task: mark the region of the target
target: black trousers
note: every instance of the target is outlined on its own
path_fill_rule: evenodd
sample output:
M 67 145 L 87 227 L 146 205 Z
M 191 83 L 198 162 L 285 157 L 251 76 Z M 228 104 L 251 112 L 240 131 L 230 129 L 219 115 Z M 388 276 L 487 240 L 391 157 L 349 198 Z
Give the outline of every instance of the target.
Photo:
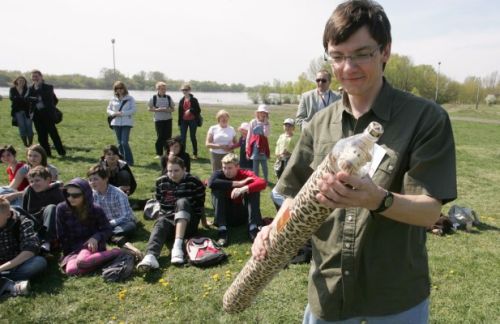
M 49 135 L 57 151 L 60 156 L 65 156 L 66 152 L 59 135 L 56 126 L 51 117 L 49 113 L 43 112 L 37 112 L 34 118 L 34 123 L 38 138 L 39 143 L 45 150 L 48 156 L 51 156 L 51 150 L 48 139 Z
M 156 154 L 162 157 L 164 149 L 166 146 L 166 141 L 172 137 L 172 119 L 169 120 L 167 120 L 155 121 L 155 126 L 157 137 L 157 139 L 155 145 Z
M 226 191 L 212 190 L 212 200 L 215 211 L 215 222 L 217 226 L 238 226 L 247 223 L 248 225 L 253 224 L 258 226 L 262 225 L 262 218 L 260 210 L 260 192 L 257 192 L 243 195 L 243 203 L 236 203 L 228 196 Z

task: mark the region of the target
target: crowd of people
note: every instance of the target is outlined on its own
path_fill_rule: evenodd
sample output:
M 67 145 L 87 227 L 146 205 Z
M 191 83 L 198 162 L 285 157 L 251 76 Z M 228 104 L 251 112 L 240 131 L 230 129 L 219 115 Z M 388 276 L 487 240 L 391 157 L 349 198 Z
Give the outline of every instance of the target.
M 211 178 L 203 181 L 191 172 L 191 162 L 198 158 L 196 131 L 201 123 L 201 108 L 188 83 L 181 86 L 183 96 L 177 106 L 167 92 L 167 84 L 159 81 L 155 86 L 156 92 L 147 104 L 148 111 L 153 113 L 154 126 L 157 136 L 154 147 L 161 169 L 160 176 L 157 180 L 155 198 L 161 208 L 143 254 L 130 240 L 138 224 L 129 200 L 138 187 L 133 172 L 134 160 L 129 141 L 136 111 L 136 103 L 123 82 L 118 81 L 113 84 L 113 96 L 106 109 L 109 125 L 116 135 L 116 143 L 103 148 L 101 157 L 96 157 L 96 164 L 90 167 L 84 177 L 62 182 L 57 167 L 48 162 L 52 156 L 46 135 L 50 135 L 58 152 L 62 157 L 66 154 L 57 130 L 53 112 L 58 102 L 53 87 L 45 83 L 39 70 L 31 72 L 33 84 L 30 88 L 22 75 L 14 80 L 11 90 L 11 111 L 26 149 L 26 159 L 18 159 L 16 150 L 11 144 L 0 148 L 0 161 L 6 165 L 9 183 L 0 188 L 0 201 L 5 211 L 5 226 L 0 226 L 0 235 L 6 235 L 6 240 L 19 243 L 13 247 L 0 245 L 0 267 L 6 294 L 17 295 L 27 293 L 29 279 L 45 267 L 45 263 L 36 260 L 30 267 L 25 249 L 29 248 L 31 258 L 61 252 L 59 263 L 62 272 L 68 275 L 81 275 L 94 271 L 126 250 L 135 256 L 138 270 L 145 271 L 159 267 L 158 258 L 166 242 L 172 241 L 171 264 L 182 264 L 186 261 L 184 240 L 195 235 L 200 224 L 205 227 L 215 226 L 217 230 L 216 244 L 225 248 L 229 243 L 228 228 L 245 224 L 250 241 L 254 240 L 263 223 L 260 207 L 261 193 L 269 184 L 267 163 L 271 153 L 269 141 L 270 130 L 269 107 L 260 104 L 255 111 L 255 118 L 241 124 L 237 131 L 230 124 L 230 113 L 223 109 L 215 114 L 216 124 L 208 128 L 205 143 L 210 155 Z M 275 152 L 276 162 L 282 164 L 281 173 L 294 147 L 294 119 L 288 117 L 283 124 L 284 133 L 279 138 Z M 208 187 L 211 192 L 211 200 L 215 213 L 213 222 L 208 222 L 205 213 L 205 193 Z M 26 238 L 11 230 L 20 224 L 26 224 Z M 42 123 L 46 133 L 40 134 L 41 126 L 36 124 L 36 116 L 50 120 L 49 124 Z M 173 136 L 173 118 L 177 112 L 180 135 Z M 185 152 L 188 130 L 192 146 L 192 155 Z M 33 144 L 32 122 L 34 122 L 40 144 Z M 32 271 L 20 271 L 28 275 L 16 276 L 24 264 Z M 259 177 L 259 167 L 263 170 L 264 178 Z
M 384 77 L 384 69 L 391 55 L 391 25 L 383 8 L 371 0 L 349 0 L 339 4 L 326 23 L 323 38 L 324 56 L 342 87 L 338 94 L 330 90 L 331 73 L 323 69 L 316 76 L 317 88 L 303 95 L 296 116 L 302 134 L 297 142 L 293 137 L 295 120 L 286 118 L 275 151 L 276 158 L 275 169 L 280 179 L 272 192 L 272 198 L 281 216 L 293 205 L 293 198 L 338 140 L 362 132 L 371 121 L 383 124 L 384 132 L 377 144 L 383 158 L 377 162 L 372 176 L 359 177 L 342 172 L 324 175 L 319 181 L 318 203 L 334 210 L 311 238 L 308 246 L 313 255 L 309 277 L 308 300 L 303 323 L 427 323 L 429 316 L 430 278 L 424 230 L 438 219 L 442 205 L 455 199 L 457 195 L 455 149 L 450 120 L 446 112 L 437 104 L 393 88 Z M 0 292 L 14 296 L 25 294 L 28 286 L 27 280 L 46 268 L 46 260 L 38 254 L 40 250 L 51 251 L 56 243 L 62 251 L 61 268 L 68 276 L 88 273 L 120 254 L 120 248 L 107 248 L 108 241 L 131 251 L 140 259 L 138 268 L 145 271 L 159 267 L 158 258 L 166 241 L 173 241 L 171 264 L 180 264 L 185 261 L 183 239 L 194 234 L 203 218 L 206 189 L 210 188 L 218 245 L 227 246 L 229 241 L 229 227 L 244 224 L 252 241 L 252 257 L 257 261 L 266 258 L 271 229 L 280 225 L 277 220 L 263 227 L 259 195 L 268 183 L 269 136 L 270 132 L 269 110 L 266 105 L 258 106 L 253 119 L 238 128 L 240 138 L 230 123 L 230 112 L 221 109 L 216 115 L 217 123 L 209 128 L 205 143 L 210 150 L 212 174 L 206 185 L 189 171 L 191 159 L 198 159 L 196 131 L 202 120 L 200 107 L 188 84 L 182 85 L 183 97 L 177 106 L 180 137 L 171 138 L 174 104 L 166 92 L 166 83 L 157 83 L 157 93 L 147 104 L 153 114 L 157 133 L 156 153 L 162 164 L 162 175 L 157 179 L 155 197 L 160 207 L 144 256 L 127 239 L 137 223 L 125 198 L 134 192 L 136 184 L 131 170 L 134 160 L 128 141 L 136 107 L 124 84 L 118 81 L 113 88 L 115 93 L 107 111 L 119 145 L 106 147 L 101 161 L 89 170 L 86 179 L 76 178 L 60 186 L 56 168 L 47 162 L 51 155 L 48 139 L 49 134 L 59 154 L 66 155 L 51 115 L 57 99 L 38 71 L 32 71 L 32 87 L 27 88 L 26 80 L 16 79 L 11 93 L 13 117 L 19 127 L 23 143 L 29 147 L 26 163 L 20 162 L 13 147 L 6 146 L 0 150 L 1 159 L 7 166 L 10 182 L 0 197 Z M 39 144 L 32 145 L 31 119 L 35 123 Z M 191 158 L 185 151 L 188 128 L 193 151 Z

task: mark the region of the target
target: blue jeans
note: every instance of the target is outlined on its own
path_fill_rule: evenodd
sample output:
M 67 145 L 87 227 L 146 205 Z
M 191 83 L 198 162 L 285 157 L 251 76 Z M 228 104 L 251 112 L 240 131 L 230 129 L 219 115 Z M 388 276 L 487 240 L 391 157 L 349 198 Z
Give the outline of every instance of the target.
M 44 270 L 47 266 L 47 262 L 46 259 L 40 256 L 34 256 L 17 267 L 15 268 L 1 273 L 1 277 L 4 277 L 14 281 L 28 280 Z
M 421 324 L 425 324 L 429 322 L 429 300 L 428 298 L 419 304 L 407 310 L 397 314 L 382 316 L 365 316 L 352 318 L 340 321 L 324 321 L 315 317 L 310 310 L 309 303 L 306 307 L 303 320 L 303 324 L 326 324 L 330 323 L 343 324 L 358 324 L 364 321 L 370 324 L 397 324 L 402 323 Z
M 185 148 L 186 148 L 187 133 L 187 130 L 189 127 L 190 137 L 193 149 L 193 155 L 197 156 L 198 155 L 196 133 L 197 127 L 197 122 L 196 120 L 184 121 L 186 120 L 181 120 L 180 128 L 181 134 L 181 139 L 183 143 Z
M 28 117 L 24 111 L 20 111 L 20 112 L 15 113 L 15 118 L 16 118 L 19 130 L 19 133 L 21 137 L 34 137 L 32 120 Z
M 130 126 L 113 126 L 117 139 L 118 147 L 120 153 L 123 157 L 124 160 L 131 166 L 133 166 L 134 162 L 134 161 L 131 149 L 129 145 L 129 140 L 130 132 L 132 127 Z
M 264 178 L 268 183 L 268 170 L 267 159 L 253 159 L 252 162 L 252 170 L 258 177 L 259 175 L 259 164 L 261 165 L 263 173 Z

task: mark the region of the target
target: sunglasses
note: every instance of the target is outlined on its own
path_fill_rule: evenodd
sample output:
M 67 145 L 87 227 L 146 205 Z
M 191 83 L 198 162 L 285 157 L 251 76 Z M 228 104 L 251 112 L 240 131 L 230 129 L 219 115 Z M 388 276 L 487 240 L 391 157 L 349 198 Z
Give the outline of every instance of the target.
M 319 78 L 315 80 L 317 84 L 318 83 L 327 83 L 328 81 L 328 80 L 323 78 Z
M 79 192 L 81 193 L 73 193 L 65 192 L 65 197 L 68 198 L 79 198 L 83 196 L 83 193 Z

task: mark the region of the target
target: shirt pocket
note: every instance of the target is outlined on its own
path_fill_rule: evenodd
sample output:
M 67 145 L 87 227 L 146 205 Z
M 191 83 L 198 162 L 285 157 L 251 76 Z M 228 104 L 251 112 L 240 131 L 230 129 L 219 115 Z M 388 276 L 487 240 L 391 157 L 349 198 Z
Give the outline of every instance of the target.
M 396 168 L 399 160 L 397 152 L 391 149 L 384 145 L 382 146 L 386 152 L 381 162 L 377 168 L 372 178 L 373 182 L 384 188 L 388 188 L 389 185 L 392 181 L 396 172 Z

